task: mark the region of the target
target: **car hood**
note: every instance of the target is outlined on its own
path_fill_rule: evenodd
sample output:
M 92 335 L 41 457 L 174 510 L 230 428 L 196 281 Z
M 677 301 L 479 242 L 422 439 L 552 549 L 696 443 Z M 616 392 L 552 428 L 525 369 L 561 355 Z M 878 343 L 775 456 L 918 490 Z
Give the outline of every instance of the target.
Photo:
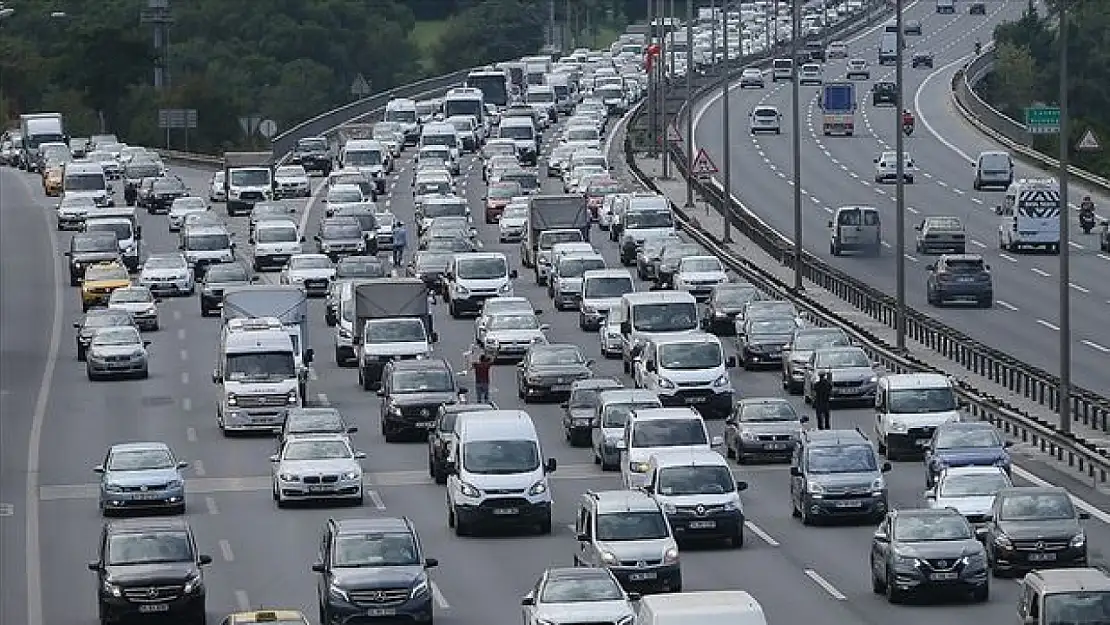
M 603 298 L 583 298 L 583 305 L 591 307 L 595 309 L 604 310 L 610 310 L 616 307 L 622 299 L 618 297 L 607 297 Z
M 569 409 L 570 417 L 573 419 L 592 419 L 594 413 L 593 409 L 585 407 L 573 407 Z
M 363 351 L 368 354 L 372 354 L 376 356 L 393 356 L 426 354 L 431 348 L 427 342 L 423 341 L 401 341 L 397 342 L 377 343 L 363 343 Z M 344 322 L 344 327 L 349 327 L 350 323 Z
M 824 488 L 855 490 L 869 490 L 875 478 L 879 477 L 880 473 L 877 470 L 873 472 L 845 473 L 813 474 L 808 475 L 808 480 L 821 484 Z
M 366 204 L 362 202 L 326 202 L 326 209 L 333 211 L 337 211 L 343 209 L 355 207 L 361 207 Z
M 289 270 L 287 273 L 288 278 L 292 281 L 315 279 L 330 279 L 334 274 L 334 269 L 324 268 L 322 269 L 305 269 Z
M 545 622 L 566 622 L 570 623 L 599 621 L 606 622 L 615 622 L 624 617 L 633 614 L 625 600 L 614 600 L 612 601 L 594 601 L 571 603 L 556 603 L 542 604 L 535 613 L 538 620 Z
M 129 356 L 138 352 L 143 352 L 142 346 L 138 344 L 120 345 L 100 345 L 92 344 L 89 349 L 91 355 L 98 356 Z
M 800 364 L 804 364 L 808 362 L 809 358 L 812 354 L 814 350 L 806 350 L 796 349 L 789 352 L 789 360 L 793 363 Z
M 954 559 L 982 552 L 982 546 L 974 537 L 962 540 L 942 541 L 929 541 L 905 543 L 898 543 L 895 549 L 899 555 L 923 559 L 936 559 L 945 558 Z
M 386 588 L 411 587 L 425 571 L 421 565 L 405 566 L 359 567 L 344 568 L 340 567 L 331 569 L 332 581 L 336 585 L 345 589 L 355 589 L 360 590 L 380 588 Z
M 390 396 L 392 403 L 399 406 L 410 406 L 448 404 L 455 403 L 457 396 L 456 391 L 441 391 L 437 392 L 401 393 Z
M 514 227 L 523 227 L 527 222 L 527 217 L 513 217 L 505 218 L 503 217 L 500 221 L 501 226 Z
M 1056 519 L 1050 520 L 1008 521 L 1002 520 L 998 522 L 999 528 L 1010 538 L 1016 540 L 1026 540 L 1070 538 L 1082 531 L 1079 522 L 1074 519 Z
M 801 421 L 753 421 L 753 422 L 740 422 L 740 430 L 749 432 L 759 435 L 771 435 L 786 434 L 797 435 L 802 428 Z
M 123 486 L 162 485 L 174 480 L 180 480 L 181 476 L 178 470 L 173 468 L 155 469 L 137 471 L 110 471 L 104 474 L 103 481 L 106 485 Z
M 980 516 L 989 512 L 993 504 L 994 498 L 993 494 L 984 496 L 973 496 L 951 497 L 940 496 L 930 501 L 930 507 L 937 509 L 952 508 L 956 510 L 961 514 L 965 516 Z
M 124 586 L 138 585 L 150 586 L 180 584 L 187 579 L 199 575 L 199 568 L 192 562 L 121 565 L 108 565 L 105 570 L 107 581 Z
M 868 381 L 877 375 L 871 367 L 841 367 L 843 368 L 825 369 L 831 372 L 831 377 L 833 382 L 843 381 L 847 382 L 858 381 Z
M 321 238 L 321 244 L 326 245 L 356 245 L 364 241 L 362 236 L 357 237 L 329 238 Z
M 934 459 L 945 466 L 970 466 L 991 465 L 1001 461 L 1009 462 L 1009 455 L 1003 447 L 986 447 L 984 448 L 969 448 L 937 449 L 933 455 Z
M 721 271 L 684 271 L 679 274 L 679 277 L 684 280 L 710 281 L 712 280 L 719 281 L 727 279 L 727 275 Z
M 359 472 L 361 467 L 355 459 L 332 459 L 318 460 L 283 460 L 277 467 L 279 473 L 290 473 L 296 475 L 330 473 Z
M 562 376 L 589 375 L 589 369 L 582 365 L 547 365 L 541 366 L 533 365 L 527 369 L 526 373 L 530 375 L 545 376 Z
M 656 539 L 650 540 L 604 541 L 598 541 L 599 548 L 613 554 L 620 560 L 659 560 L 668 546 L 664 540 Z
M 140 281 L 149 278 L 171 278 L 186 277 L 188 272 L 187 268 L 174 269 L 170 268 L 151 268 L 149 269 L 144 269 L 140 275 Z
M 774 333 L 760 334 L 752 334 L 747 336 L 747 343 L 752 345 L 775 344 L 783 344 L 788 343 L 792 335 L 792 332 L 779 334 Z
M 88 251 L 74 252 L 71 257 L 73 261 L 77 262 L 88 263 L 115 260 L 119 254 L 118 247 L 112 250 L 94 251 Z

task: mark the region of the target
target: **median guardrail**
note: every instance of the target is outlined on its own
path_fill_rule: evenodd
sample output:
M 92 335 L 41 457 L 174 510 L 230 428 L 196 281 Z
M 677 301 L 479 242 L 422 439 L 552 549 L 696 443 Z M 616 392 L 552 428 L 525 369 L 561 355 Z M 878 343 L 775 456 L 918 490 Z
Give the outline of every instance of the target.
M 1032 148 L 1032 138 L 1024 124 L 1006 115 L 981 98 L 974 87 L 993 71 L 995 50 L 992 45 L 955 72 L 951 81 L 951 98 L 956 108 L 965 119 L 979 130 L 1025 159 L 1043 167 L 1055 170 L 1060 166 L 1059 160 Z M 1068 167 L 1070 175 L 1105 192 L 1110 192 L 1110 180 L 1072 165 Z
M 796 260 L 793 246 L 785 236 L 772 228 L 734 198 L 725 198 L 723 188 L 717 180 L 699 181 L 695 179 L 694 184 L 699 193 L 743 234 L 787 267 L 794 268 L 797 261 L 802 263 L 801 271 L 806 279 L 841 298 L 877 321 L 893 328 L 897 324 L 898 308 L 894 298 L 803 251 L 801 258 Z M 905 321 L 908 337 L 956 363 L 970 372 L 990 380 L 1017 395 L 1058 412 L 1059 378 L 1042 369 L 1027 364 L 1001 351 L 974 339 L 917 310 L 907 309 Z M 1097 431 L 1110 432 L 1110 399 L 1084 388 L 1073 386 L 1070 403 L 1073 422 Z M 719 90 L 724 77 L 704 75 L 697 78 L 692 102 L 696 102 L 710 91 Z M 685 149 L 672 145 L 667 147 L 672 160 L 687 178 Z M 629 120 L 629 126 L 644 128 L 642 109 Z M 1018 410 L 1001 398 L 993 399 L 1014 413 Z M 751 65 L 768 59 L 751 59 Z M 858 30 L 867 24 L 857 24 L 851 27 Z M 1043 427 L 1053 427 L 1045 421 Z

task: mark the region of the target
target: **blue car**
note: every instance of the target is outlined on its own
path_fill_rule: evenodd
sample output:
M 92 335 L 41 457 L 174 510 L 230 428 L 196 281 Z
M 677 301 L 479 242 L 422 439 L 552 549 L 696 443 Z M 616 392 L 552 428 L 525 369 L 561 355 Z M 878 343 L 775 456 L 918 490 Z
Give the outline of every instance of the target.
M 189 463 L 178 461 L 167 444 L 155 442 L 137 442 L 112 445 L 107 454 L 103 465 L 94 468 L 94 472 L 101 475 L 99 502 L 102 513 L 106 516 L 130 510 L 165 510 L 179 514 L 185 511 L 185 481 L 182 471 Z
M 926 487 L 932 488 L 938 475 L 948 467 L 971 466 L 996 466 L 1005 470 L 1007 474 L 1011 474 L 1011 457 L 1007 450 L 1012 443 L 1003 439 L 997 429 L 989 423 L 975 422 L 953 422 L 938 426 L 925 450 L 924 458 L 926 474 Z

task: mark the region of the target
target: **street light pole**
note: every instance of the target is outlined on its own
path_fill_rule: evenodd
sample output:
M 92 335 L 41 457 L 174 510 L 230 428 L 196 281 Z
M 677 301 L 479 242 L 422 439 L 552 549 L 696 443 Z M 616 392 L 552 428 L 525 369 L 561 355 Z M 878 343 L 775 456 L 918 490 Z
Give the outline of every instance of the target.
M 666 0 L 659 0 L 660 6 L 659 14 L 663 16 L 662 23 L 663 30 L 661 40 L 666 39 L 666 44 L 663 49 L 666 63 L 660 63 L 659 102 L 663 142 L 662 165 L 661 178 L 670 179 L 670 141 L 668 136 L 670 132 L 666 102 L 666 91 L 673 76 L 673 31 L 670 26 L 673 18 L 673 0 L 669 0 L 671 11 L 668 16 Z M 661 54 L 660 61 L 665 61 Z
M 1060 228 L 1059 259 L 1060 269 L 1059 294 L 1060 384 L 1058 392 L 1058 408 L 1061 432 L 1071 433 L 1071 337 L 1070 318 L 1070 245 L 1068 192 L 1070 140 L 1068 130 L 1068 91 L 1067 87 L 1068 73 L 1068 1 L 1064 0 L 1060 5 L 1059 25 L 1060 59 L 1059 102 L 1060 107 L 1059 132 L 1059 204 Z
M 794 289 L 797 293 L 803 290 L 803 228 L 801 182 L 801 121 L 799 72 L 794 70 L 791 87 L 792 109 L 793 192 L 794 212 Z M 795 64 L 799 56 L 800 23 L 801 17 L 801 1 L 795 0 L 793 6 L 791 48 Z M 777 12 L 776 14 L 776 32 L 777 30 Z
M 656 76 L 656 66 L 661 60 L 651 54 L 651 46 L 655 45 L 655 38 L 656 28 L 654 14 L 654 0 L 647 0 L 647 11 L 648 33 L 645 49 L 645 61 L 649 88 L 647 100 L 648 114 L 648 136 L 649 144 L 648 153 L 653 156 L 658 153 L 657 149 L 660 139 L 657 132 L 657 113 L 656 106 L 657 98 L 656 93 L 659 88 Z
M 724 2 L 723 6 L 724 19 L 722 27 L 723 64 L 722 99 L 723 163 L 724 187 L 723 243 L 732 243 L 731 230 L 732 167 L 731 158 L 731 138 L 729 92 L 732 73 L 732 68 L 729 50 L 728 25 L 728 3 Z
M 693 120 L 694 116 L 693 105 L 693 75 L 694 65 L 692 55 L 693 49 L 692 45 L 693 39 L 693 0 L 686 0 L 686 59 L 685 63 L 686 93 L 685 103 L 686 119 L 686 161 L 687 165 L 686 196 L 685 208 L 688 212 L 694 208 L 694 173 L 693 169 L 694 163 L 693 141 L 694 125 Z
M 906 110 L 904 104 L 903 72 L 904 52 L 903 11 L 903 0 L 896 0 L 896 89 L 895 133 L 896 137 L 896 296 L 896 346 L 899 351 L 906 351 L 906 303 L 905 280 L 905 186 L 904 174 L 905 156 L 904 135 L 902 127 L 902 113 Z

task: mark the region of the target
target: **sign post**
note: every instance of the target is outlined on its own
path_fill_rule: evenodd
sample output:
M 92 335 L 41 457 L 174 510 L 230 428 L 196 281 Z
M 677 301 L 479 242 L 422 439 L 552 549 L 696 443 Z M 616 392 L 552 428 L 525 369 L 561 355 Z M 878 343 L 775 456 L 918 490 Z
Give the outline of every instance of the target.
M 1025 108 L 1025 124 L 1027 132 L 1034 135 L 1051 134 L 1057 134 L 1060 130 L 1060 121 L 1061 111 L 1059 107 L 1051 106 L 1035 106 Z
M 360 73 L 354 79 L 350 88 L 351 95 L 359 99 L 366 97 L 372 94 L 371 86 L 368 80 Z
M 165 130 L 165 144 L 166 149 L 170 149 L 171 129 L 180 129 L 184 130 L 184 150 L 188 152 L 188 143 L 189 129 L 196 129 L 198 125 L 197 109 L 158 109 L 158 127 Z
M 683 140 L 681 135 L 675 123 L 667 125 L 666 140 L 669 142 L 681 145 Z

